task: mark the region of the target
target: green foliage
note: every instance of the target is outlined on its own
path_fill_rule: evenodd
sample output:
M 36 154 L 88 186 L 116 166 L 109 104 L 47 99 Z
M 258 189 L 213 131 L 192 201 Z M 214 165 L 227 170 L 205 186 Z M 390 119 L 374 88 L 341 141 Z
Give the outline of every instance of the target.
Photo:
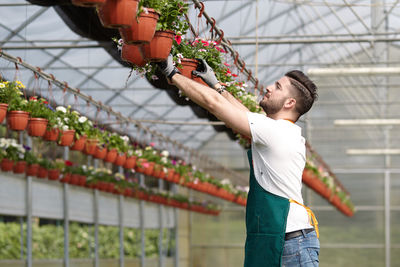
M 26 148 L 24 155 L 24 161 L 26 161 L 28 165 L 30 165 L 38 163 L 38 159 L 37 158 L 32 152 L 29 148 L 29 150 Z
M 115 133 L 106 132 L 106 133 L 104 136 L 104 142 L 107 146 L 108 149 L 117 149 L 118 153 L 124 153 L 128 151 L 129 143 L 129 137 L 127 136 L 121 137 L 119 134 Z
M 33 225 L 33 255 L 34 259 L 62 259 L 64 255 L 64 229 L 62 225 L 47 225 L 39 226 L 38 220 Z M 92 258 L 94 255 L 94 227 L 89 225 L 76 223 L 70 223 L 69 228 L 69 250 L 70 258 Z M 0 260 L 16 260 L 21 258 L 20 235 L 21 232 L 19 223 L 0 223 Z M 119 259 L 119 227 L 99 226 L 99 257 L 106 259 Z M 140 256 L 140 229 L 128 228 L 124 228 L 124 252 L 126 257 L 133 258 Z M 158 257 L 158 246 L 159 230 L 145 230 L 145 249 L 146 257 Z M 23 226 L 23 234 L 24 244 L 26 244 L 26 223 Z M 163 235 L 165 240 L 167 230 L 165 230 Z M 174 244 L 170 239 L 169 247 Z M 26 256 L 26 249 L 24 246 L 23 251 Z
M 46 158 L 41 158 L 40 160 L 39 158 L 38 164 L 42 167 L 49 170 L 50 169 L 54 169 L 54 165 L 53 161 L 50 160 Z
M 44 99 L 43 98 L 37 99 L 37 97 L 31 97 L 28 102 L 26 107 L 26 111 L 30 112 L 30 117 L 35 118 L 42 118 L 46 119 L 50 121 L 54 121 L 55 114 L 54 113 L 49 107 L 48 102 Z
M 0 158 L 5 158 L 9 159 L 13 161 L 17 161 L 24 158 L 25 150 L 23 146 L 19 144 L 18 144 L 16 140 L 11 138 L 12 139 L 4 138 L 0 138 Z
M 159 0 L 158 6 L 161 6 L 160 13 L 161 13 L 160 17 L 158 21 L 156 30 L 169 30 L 181 35 L 185 34 L 189 28 L 188 23 L 185 19 L 184 14 L 187 14 L 188 10 L 188 4 L 181 0 Z
M 12 100 L 16 99 L 19 100 L 23 94 L 20 90 L 26 87 L 19 81 L 10 82 L 8 81 L 0 81 L 0 103 L 2 103 L 9 104 Z

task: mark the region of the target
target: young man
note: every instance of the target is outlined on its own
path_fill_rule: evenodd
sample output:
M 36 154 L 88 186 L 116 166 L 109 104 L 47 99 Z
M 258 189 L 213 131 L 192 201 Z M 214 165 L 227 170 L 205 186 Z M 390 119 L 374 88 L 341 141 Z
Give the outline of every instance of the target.
M 316 86 L 306 75 L 299 71 L 292 71 L 287 73 L 273 84 L 268 86 L 265 94 L 259 104 L 268 116 L 252 113 L 220 85 L 212 70 L 205 61 L 200 61 L 203 66 L 201 71 L 192 72 L 203 79 L 211 88 L 204 86 L 181 75 L 174 66 L 171 55 L 165 62 L 161 62 L 159 66 L 166 77 L 181 90 L 194 102 L 206 109 L 213 114 L 236 132 L 252 138 L 251 149 L 248 153 L 250 166 L 250 189 L 247 202 L 246 213 L 246 223 L 247 235 L 245 249 L 245 267 L 304 266 L 318 266 L 319 244 L 317 222 L 311 210 L 303 205 L 303 201 L 301 193 L 302 179 L 302 173 L 305 166 L 305 140 L 301 135 L 301 128 L 294 124 L 298 118 L 309 110 L 317 97 Z

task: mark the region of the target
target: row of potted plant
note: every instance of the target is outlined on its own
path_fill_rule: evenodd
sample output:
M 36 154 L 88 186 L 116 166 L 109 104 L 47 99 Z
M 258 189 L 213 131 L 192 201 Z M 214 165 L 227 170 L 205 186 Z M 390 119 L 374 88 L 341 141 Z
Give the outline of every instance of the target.
M 65 161 L 61 159 L 50 160 L 46 158 L 37 158 L 31 151 L 29 147 L 18 144 L 15 139 L 0 138 L 1 157 L 0 167 L 2 171 L 12 171 L 17 174 L 25 174 L 29 176 L 35 176 L 39 178 L 52 180 L 95 189 L 116 194 L 122 194 L 128 197 L 133 197 L 161 204 L 213 215 L 218 215 L 221 209 L 215 204 L 207 202 L 200 204 L 198 202 L 190 201 L 184 196 L 176 194 L 173 195 L 167 192 L 158 192 L 145 188 L 139 186 L 136 180 L 128 175 L 118 173 L 114 174 L 111 170 L 103 168 L 95 169 L 91 167 L 82 166 L 78 166 L 69 161 Z
M 321 167 L 322 166 L 318 167 L 311 158 L 311 156 L 307 157 L 306 166 L 302 177 L 303 183 L 313 190 L 321 196 L 326 199 L 340 211 L 347 216 L 353 216 L 355 209 L 354 205 L 350 199 L 350 195 L 341 189 L 341 187 L 337 186 L 335 182 L 333 177 L 325 170 Z

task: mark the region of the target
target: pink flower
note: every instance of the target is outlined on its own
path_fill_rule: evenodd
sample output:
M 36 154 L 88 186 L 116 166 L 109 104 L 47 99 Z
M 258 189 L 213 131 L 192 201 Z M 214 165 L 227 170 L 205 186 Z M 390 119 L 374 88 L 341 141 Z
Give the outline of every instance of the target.
M 156 146 L 155 145 L 154 141 L 153 143 L 152 141 L 149 145 L 152 147 Z
M 175 36 L 175 41 L 176 41 L 178 45 L 180 45 L 182 40 L 182 36 L 178 35 Z
M 145 168 L 147 168 L 151 165 L 147 162 L 143 163 L 142 162 L 142 166 Z
M 159 79 L 156 75 L 152 75 L 151 78 L 153 80 L 158 80 Z
M 226 62 L 223 64 L 228 67 L 231 65 Z

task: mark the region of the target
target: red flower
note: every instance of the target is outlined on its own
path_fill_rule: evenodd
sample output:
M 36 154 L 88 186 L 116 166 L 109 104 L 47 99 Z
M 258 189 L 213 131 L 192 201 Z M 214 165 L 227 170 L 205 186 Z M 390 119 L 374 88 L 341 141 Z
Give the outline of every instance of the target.
M 223 64 L 228 67 L 231 65 L 226 62 Z
M 73 164 L 71 161 L 67 160 L 65 162 L 66 167 L 67 166 L 72 166 Z
M 48 104 L 48 101 L 43 101 L 44 104 Z
M 176 41 L 178 45 L 180 45 L 182 40 L 182 36 L 178 35 L 175 36 L 175 41 Z
M 37 101 L 37 97 L 35 96 L 33 96 L 28 99 L 31 101 Z
M 233 73 L 231 75 L 234 77 L 238 77 L 238 75 Z

